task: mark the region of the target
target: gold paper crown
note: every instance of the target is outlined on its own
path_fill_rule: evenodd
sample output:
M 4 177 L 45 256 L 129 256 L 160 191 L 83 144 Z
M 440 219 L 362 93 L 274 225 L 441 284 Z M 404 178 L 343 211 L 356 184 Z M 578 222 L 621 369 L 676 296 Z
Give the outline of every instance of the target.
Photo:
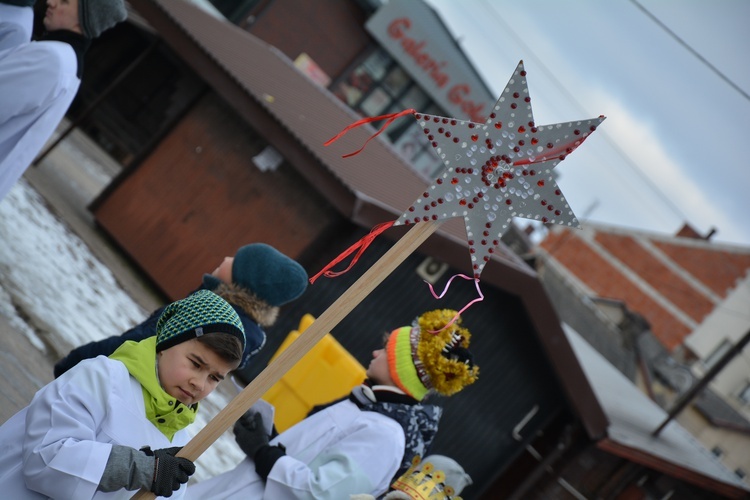
M 448 309 L 440 309 L 426 312 L 417 318 L 416 323 L 420 332 L 415 364 L 420 366 L 426 371 L 432 388 L 442 395 L 451 396 L 477 380 L 479 373 L 479 367 L 445 355 L 453 348 L 458 347 L 468 349 L 471 338 L 471 334 L 468 329 L 462 326 L 462 320 L 456 311 Z M 454 321 L 449 327 L 445 326 Z
M 420 456 L 416 455 L 412 460 L 412 464 L 410 468 L 391 485 L 392 489 L 406 493 L 412 500 L 462 500 L 460 496 L 455 496 L 454 488 L 445 484 L 445 473 L 440 470 L 435 470 L 433 465 L 427 461 L 418 471 L 421 460 Z

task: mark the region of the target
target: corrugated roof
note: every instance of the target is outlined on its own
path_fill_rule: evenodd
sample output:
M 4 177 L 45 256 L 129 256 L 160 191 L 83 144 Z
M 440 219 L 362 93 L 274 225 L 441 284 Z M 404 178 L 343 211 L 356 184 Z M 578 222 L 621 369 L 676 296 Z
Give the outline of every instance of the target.
M 283 53 L 249 33 L 227 22 L 206 14 L 199 8 L 179 0 L 156 0 L 157 4 L 176 22 L 246 91 L 252 96 L 324 165 L 366 203 L 373 203 L 398 217 L 423 193 L 427 185 L 381 135 L 373 139 L 361 154 L 344 159 L 342 155 L 358 150 L 376 130 L 368 125 L 353 130 L 329 147 L 324 146 L 325 142 L 361 117 L 332 94 L 303 75 Z M 464 246 L 466 238 L 463 220 L 456 218 L 443 223 L 438 232 Z M 526 273 L 528 268 L 513 252 L 501 247 L 500 259 Z M 469 260 L 467 249 L 466 260 L 468 266 Z
M 644 394 L 571 328 L 565 325 L 564 330 L 610 422 L 607 432 L 607 437 L 599 442 L 599 447 L 627 459 L 733 498 L 744 498 L 750 492 L 750 488 L 725 466 L 688 431 L 675 421 L 671 421 L 657 437 L 651 434 L 667 417 L 667 413 Z

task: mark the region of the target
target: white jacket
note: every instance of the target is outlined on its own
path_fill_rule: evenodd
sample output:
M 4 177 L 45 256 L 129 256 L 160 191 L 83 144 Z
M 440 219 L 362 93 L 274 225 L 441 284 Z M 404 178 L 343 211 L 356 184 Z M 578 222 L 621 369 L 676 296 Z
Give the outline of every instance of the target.
M 6 49 L 20 45 L 24 43 L 28 43 L 31 39 L 33 28 L 33 19 L 34 13 L 32 7 L 18 6 L 4 3 L 0 1 L 0 50 Z
M 149 444 L 153 450 L 187 444 L 189 437 L 185 430 L 178 431 L 171 442 L 146 417 L 141 385 L 131 376 L 123 363 L 100 356 L 93 359 L 83 361 L 60 377 L 38 391 L 29 405 L 0 426 L 0 497 L 12 499 L 57 498 L 66 499 L 112 498 L 131 498 L 136 492 L 123 490 L 110 493 L 96 492 L 101 478 L 113 444 L 127 446 L 138 449 Z M 169 498 L 181 499 L 186 488 L 184 486 Z
M 282 443 L 286 448 L 286 455 L 275 463 L 265 483 L 255 471 L 255 464 L 248 459 L 242 461 L 235 469 L 188 487 L 187 499 L 238 499 L 249 500 L 348 499 L 351 493 L 371 492 L 375 497 L 386 492 L 399 467 L 404 453 L 405 441 L 403 428 L 393 419 L 372 411 L 362 411 L 351 401 L 345 400 L 308 417 L 275 438 L 270 444 Z
M 78 90 L 81 80 L 76 76 L 78 65 L 76 54 L 72 47 L 66 43 L 55 41 L 41 41 L 26 43 L 0 51 L 0 201 L 4 198 L 41 150 L 63 118 Z

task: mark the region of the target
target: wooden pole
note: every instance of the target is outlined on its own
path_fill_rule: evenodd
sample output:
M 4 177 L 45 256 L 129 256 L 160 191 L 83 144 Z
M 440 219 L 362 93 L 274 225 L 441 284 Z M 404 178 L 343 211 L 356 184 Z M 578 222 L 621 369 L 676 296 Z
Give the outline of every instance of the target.
M 417 224 L 407 233 L 328 308 L 286 349 L 247 386 L 228 403 L 177 455 L 194 461 L 228 429 L 318 342 L 342 320 L 439 227 L 442 221 L 431 221 Z M 154 499 L 154 493 L 142 490 L 131 497 L 135 499 Z

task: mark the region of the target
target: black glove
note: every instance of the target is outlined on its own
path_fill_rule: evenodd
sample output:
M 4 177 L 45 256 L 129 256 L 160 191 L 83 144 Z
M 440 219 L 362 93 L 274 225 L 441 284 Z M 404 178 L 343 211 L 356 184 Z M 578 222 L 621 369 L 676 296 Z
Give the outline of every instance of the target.
M 268 445 L 269 437 L 264 428 L 262 417 L 260 413 L 248 413 L 242 415 L 236 423 L 234 427 L 235 439 L 239 446 L 251 460 L 254 460 L 257 452 L 264 446 Z
M 186 483 L 191 475 L 195 472 L 195 466 L 193 462 L 188 459 L 174 456 L 182 449 L 179 447 L 151 450 L 148 448 L 141 449 L 144 453 L 155 457 L 155 464 L 153 480 L 150 491 L 159 496 L 170 497 L 174 491 L 178 490 L 182 484 Z

